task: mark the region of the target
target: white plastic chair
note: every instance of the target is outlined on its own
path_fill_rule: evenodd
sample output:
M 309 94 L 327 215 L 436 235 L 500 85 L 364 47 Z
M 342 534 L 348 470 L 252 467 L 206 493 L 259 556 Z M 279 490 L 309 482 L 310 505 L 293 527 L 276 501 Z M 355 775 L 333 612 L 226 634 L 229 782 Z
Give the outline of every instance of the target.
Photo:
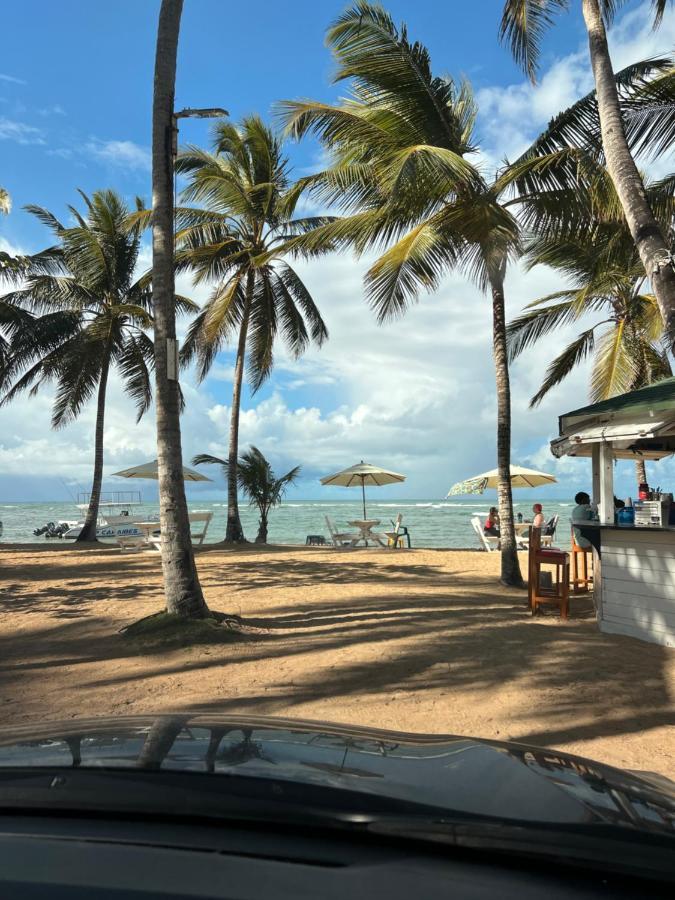
M 479 539 L 482 548 L 488 552 L 493 552 L 498 550 L 499 538 L 492 535 L 486 535 L 485 533 L 479 516 L 473 516 L 471 519 L 471 523 L 474 530 Z
M 361 535 L 356 533 L 338 532 L 334 524 L 327 514 L 325 517 L 326 524 L 332 540 L 333 544 L 336 548 L 355 547 L 357 542 L 361 539 Z

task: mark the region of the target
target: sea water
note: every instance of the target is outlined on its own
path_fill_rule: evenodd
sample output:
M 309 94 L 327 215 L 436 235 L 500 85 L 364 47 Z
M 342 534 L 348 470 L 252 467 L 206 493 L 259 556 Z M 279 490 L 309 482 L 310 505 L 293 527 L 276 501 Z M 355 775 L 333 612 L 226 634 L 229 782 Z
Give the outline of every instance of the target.
M 398 513 L 402 513 L 404 525 L 408 527 L 413 547 L 444 548 L 478 548 L 479 544 L 471 526 L 471 517 L 478 515 L 483 522 L 490 506 L 497 504 L 495 500 L 476 497 L 466 500 L 429 500 L 379 501 L 369 498 L 367 506 L 367 516 L 381 521 L 380 530 L 389 530 Z M 344 501 L 290 500 L 270 512 L 268 540 L 272 544 L 304 544 L 308 534 L 321 534 L 329 538 L 324 516 L 329 516 L 339 530 L 351 530 L 347 523 L 351 520 L 362 518 L 360 494 L 357 499 Z M 3 524 L 2 543 L 34 542 L 45 543 L 45 536 L 33 536 L 33 531 L 50 522 L 81 520 L 82 513 L 71 502 L 5 503 L 0 502 L 0 520 Z M 190 511 L 205 510 L 214 512 L 205 541 L 217 541 L 224 538 L 227 514 L 227 502 L 195 501 L 188 499 Z M 555 541 L 556 546 L 569 547 L 570 519 L 573 503 L 548 500 L 541 498 L 546 519 L 556 514 L 561 516 Z M 253 541 L 257 533 L 258 515 L 246 502 L 240 502 L 240 513 L 246 537 Z M 158 505 L 149 502 L 133 507 L 132 514 L 150 517 L 158 516 Z M 532 518 L 532 499 L 518 500 L 517 494 L 514 498 L 514 513 L 521 512 L 525 518 Z

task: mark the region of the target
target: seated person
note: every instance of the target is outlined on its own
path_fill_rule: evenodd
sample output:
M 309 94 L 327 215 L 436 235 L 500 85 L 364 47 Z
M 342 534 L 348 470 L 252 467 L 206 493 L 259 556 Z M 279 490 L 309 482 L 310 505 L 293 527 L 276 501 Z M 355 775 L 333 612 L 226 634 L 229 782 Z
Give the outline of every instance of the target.
M 576 505 L 572 512 L 572 523 L 588 521 L 593 518 L 593 511 L 590 504 L 590 496 L 585 492 L 580 492 L 575 495 L 575 501 Z M 578 528 L 573 527 L 574 540 L 578 546 L 587 549 L 591 548 L 591 543 L 587 538 L 583 536 Z
M 499 537 L 500 536 L 499 521 L 499 514 L 496 507 L 491 507 L 485 522 L 484 529 L 484 533 L 487 535 Z
M 546 524 L 542 509 L 542 505 L 539 503 L 534 503 L 533 508 L 534 517 L 532 523 L 533 527 L 539 528 L 543 528 Z

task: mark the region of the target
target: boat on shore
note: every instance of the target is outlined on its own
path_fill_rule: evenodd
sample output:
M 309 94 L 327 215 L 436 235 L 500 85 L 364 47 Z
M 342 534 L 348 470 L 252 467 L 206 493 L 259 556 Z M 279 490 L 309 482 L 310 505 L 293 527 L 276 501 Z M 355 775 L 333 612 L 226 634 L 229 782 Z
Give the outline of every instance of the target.
M 99 515 L 96 534 L 98 540 L 115 542 L 119 538 L 142 537 L 147 533 L 138 527 L 136 523 L 157 520 L 157 533 L 159 534 L 159 518 L 141 512 L 142 500 L 140 491 L 116 491 L 102 494 L 99 505 Z M 34 531 L 35 536 L 43 535 L 48 539 L 52 538 L 74 540 L 78 538 L 84 525 L 84 518 L 78 517 L 78 519 L 61 520 L 57 523 L 49 522 L 43 527 Z M 79 510 L 86 511 L 89 504 L 89 493 L 78 494 L 76 506 Z

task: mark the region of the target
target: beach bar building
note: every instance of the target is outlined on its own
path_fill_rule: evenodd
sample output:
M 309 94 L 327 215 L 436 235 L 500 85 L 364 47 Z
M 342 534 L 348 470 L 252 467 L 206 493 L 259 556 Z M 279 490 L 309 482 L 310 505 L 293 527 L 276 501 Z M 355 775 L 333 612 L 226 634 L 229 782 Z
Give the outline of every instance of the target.
M 632 636 L 651 642 L 675 647 L 675 523 L 671 507 L 673 486 L 664 485 L 659 494 L 635 505 L 635 524 L 627 527 L 615 522 L 614 487 L 615 460 L 660 460 L 675 453 L 675 378 L 669 378 L 653 385 L 566 413 L 559 418 L 559 437 L 551 442 L 552 455 L 589 458 L 592 469 L 592 498 L 598 509 L 598 519 L 577 527 L 593 546 L 595 608 L 601 631 Z

